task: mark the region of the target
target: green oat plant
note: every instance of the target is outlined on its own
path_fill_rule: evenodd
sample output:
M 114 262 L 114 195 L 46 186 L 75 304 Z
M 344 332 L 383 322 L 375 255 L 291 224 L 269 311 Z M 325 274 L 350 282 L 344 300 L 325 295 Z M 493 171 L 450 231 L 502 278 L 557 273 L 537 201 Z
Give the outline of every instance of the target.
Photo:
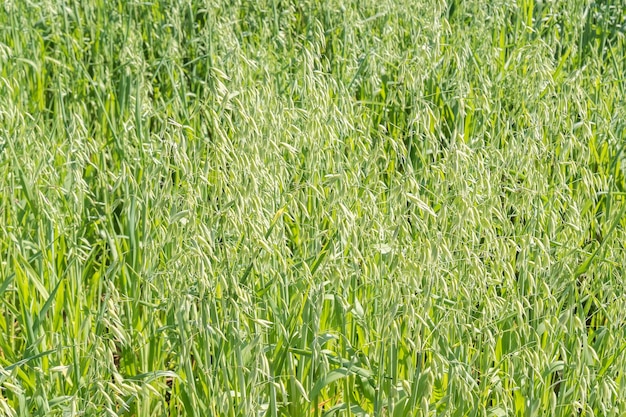
M 626 10 L 623 1 L 479 0 L 265 0 L 201 1 L 5 0 L 0 7 L 0 416 L 487 416 L 622 416 L 626 414 Z

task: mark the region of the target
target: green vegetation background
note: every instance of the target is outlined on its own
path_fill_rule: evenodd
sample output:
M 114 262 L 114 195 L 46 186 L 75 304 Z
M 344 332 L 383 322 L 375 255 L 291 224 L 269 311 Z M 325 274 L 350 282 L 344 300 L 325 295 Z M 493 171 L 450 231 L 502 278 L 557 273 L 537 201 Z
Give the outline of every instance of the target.
M 441 0 L 266 0 L 202 1 L 7 0 L 0 7 L 0 412 L 8 416 L 117 416 L 617 416 L 626 414 L 626 181 L 626 96 L 625 7 L 621 1 Z

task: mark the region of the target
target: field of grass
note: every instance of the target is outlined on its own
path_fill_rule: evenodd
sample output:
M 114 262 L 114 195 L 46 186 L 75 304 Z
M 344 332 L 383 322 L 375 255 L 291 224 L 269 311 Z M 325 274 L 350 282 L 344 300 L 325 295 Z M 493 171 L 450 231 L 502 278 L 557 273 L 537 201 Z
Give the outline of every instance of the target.
M 263 0 L 203 1 L 5 0 L 0 7 L 0 416 L 316 416 L 625 416 L 626 406 L 626 7 L 621 0 Z

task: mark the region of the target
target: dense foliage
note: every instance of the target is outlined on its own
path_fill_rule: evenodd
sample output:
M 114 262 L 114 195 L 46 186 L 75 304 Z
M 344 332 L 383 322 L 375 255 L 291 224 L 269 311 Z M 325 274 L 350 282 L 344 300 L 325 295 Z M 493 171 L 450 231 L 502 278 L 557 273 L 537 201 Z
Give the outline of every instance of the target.
M 200 1 L 4 0 L 0 14 L 0 414 L 10 416 L 534 416 L 617 416 L 626 414 L 626 9 L 622 1 L 484 0 L 266 0 Z

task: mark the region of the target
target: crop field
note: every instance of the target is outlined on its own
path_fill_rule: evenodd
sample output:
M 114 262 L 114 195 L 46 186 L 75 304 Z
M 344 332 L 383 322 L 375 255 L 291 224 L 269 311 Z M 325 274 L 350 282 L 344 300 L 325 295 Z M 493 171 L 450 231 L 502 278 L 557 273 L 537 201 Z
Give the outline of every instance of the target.
M 0 3 L 0 416 L 16 416 L 439 417 L 626 416 L 626 4 L 621 0 L 80 0 L 6 0 Z

